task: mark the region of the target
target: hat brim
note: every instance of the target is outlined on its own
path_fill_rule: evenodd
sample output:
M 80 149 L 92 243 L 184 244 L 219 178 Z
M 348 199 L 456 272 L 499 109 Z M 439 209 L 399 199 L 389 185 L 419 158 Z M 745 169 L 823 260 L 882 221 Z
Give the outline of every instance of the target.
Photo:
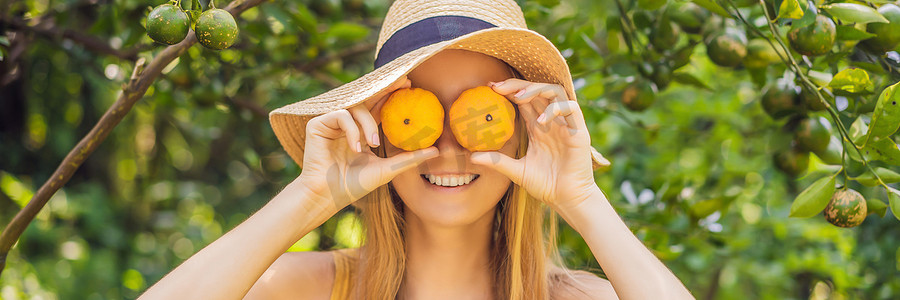
M 477 31 L 449 40 L 422 47 L 405 54 L 377 69 L 364 75 L 357 79 L 314 97 L 287 105 L 274 110 L 269 115 L 270 122 L 278 140 L 292 159 L 302 168 L 306 128 L 307 122 L 313 117 L 340 109 L 345 109 L 364 102 L 387 88 L 427 59 L 445 49 L 461 49 L 482 53 L 500 59 L 512 66 L 528 81 L 558 84 L 564 87 L 570 99 L 576 99 L 570 72 L 565 60 L 554 45 L 543 36 L 531 30 L 517 28 L 497 27 Z M 595 170 L 609 166 L 610 162 L 591 146 L 592 166 Z

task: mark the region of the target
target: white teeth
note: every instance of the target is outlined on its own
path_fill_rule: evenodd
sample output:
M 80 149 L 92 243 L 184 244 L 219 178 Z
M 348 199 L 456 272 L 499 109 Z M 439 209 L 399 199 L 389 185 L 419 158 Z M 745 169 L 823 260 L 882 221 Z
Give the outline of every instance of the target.
M 425 174 L 426 178 L 433 184 L 441 186 L 451 187 L 464 185 L 470 183 L 475 177 L 475 175 L 458 175 L 460 176 L 452 175 L 447 175 L 441 176 L 429 174 Z

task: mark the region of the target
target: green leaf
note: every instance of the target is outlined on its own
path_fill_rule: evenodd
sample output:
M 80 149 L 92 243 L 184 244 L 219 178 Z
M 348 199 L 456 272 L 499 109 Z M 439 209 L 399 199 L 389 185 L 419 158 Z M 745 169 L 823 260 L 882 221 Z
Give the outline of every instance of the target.
M 714 1 L 710 0 L 691 0 L 696 4 L 712 12 L 724 17 L 731 18 L 733 17 L 721 6 Z
M 897 271 L 900 271 L 900 247 L 898 247 L 895 255 L 896 261 L 897 261 L 896 266 Z
M 778 19 L 799 19 L 803 17 L 804 13 L 799 4 L 797 0 L 785 0 L 781 3 L 778 14 Z
M 900 191 L 890 187 L 886 187 L 889 200 L 890 207 L 893 214 L 900 221 Z
M 193 10 L 186 11 L 191 21 L 190 27 L 193 29 L 195 27 L 200 15 L 202 12 L 199 10 L 191 9 Z
M 765 86 L 768 81 L 768 76 L 767 67 L 762 67 L 760 68 L 747 68 L 748 72 L 751 76 L 751 80 L 757 87 L 761 89 Z
M 827 149 L 823 151 L 814 154 L 818 157 L 825 163 L 829 165 L 841 165 L 843 162 L 843 147 L 839 138 L 832 137 L 829 142 Z
M 833 3 L 835 4 L 825 5 L 823 8 L 834 17 L 846 23 L 888 23 L 888 20 L 885 18 L 873 8 L 864 5 L 852 3 Z
M 841 71 L 833 77 L 832 81 L 828 85 L 837 92 L 839 90 L 847 93 L 856 94 L 868 92 L 873 92 L 874 86 L 868 74 L 865 70 L 857 68 L 849 68 Z
M 685 72 L 674 72 L 672 76 L 674 81 L 682 84 L 689 85 L 708 90 L 713 90 L 709 86 L 693 75 L 689 73 Z
M 829 72 L 822 72 L 813 70 L 809 70 L 807 75 L 813 83 L 819 86 L 825 86 L 833 79 L 833 75 Z
M 607 30 L 611 30 L 622 31 L 621 19 L 618 15 L 615 15 L 607 17 L 606 22 L 606 26 Z
M 883 182 L 888 183 L 893 183 L 900 182 L 900 174 L 888 169 L 880 167 L 874 168 L 876 174 L 880 177 Z M 879 185 L 879 184 L 873 173 L 871 171 L 867 171 L 859 176 L 851 179 L 856 181 L 865 186 L 873 187 Z
M 664 0 L 638 0 L 638 6 L 643 9 L 648 10 L 656 10 L 662 7 L 668 1 Z
M 351 23 L 345 22 L 341 22 L 333 25 L 325 32 L 324 36 L 334 38 L 345 40 L 353 41 L 357 41 L 362 39 L 368 36 L 370 29 L 362 25 Z
M 881 140 L 867 143 L 862 149 L 869 160 L 879 160 L 892 165 L 900 165 L 900 148 L 890 139 L 883 139 Z
M 713 198 L 700 201 L 692 205 L 690 209 L 692 216 L 698 219 L 702 219 L 721 209 L 723 206 L 723 199 L 719 198 Z
M 265 17 L 264 19 L 269 26 L 270 30 L 276 35 L 287 34 L 295 34 L 297 29 L 299 26 L 293 22 L 293 16 L 281 6 L 273 3 L 265 3 L 259 6 Z
M 888 205 L 884 202 L 880 200 L 876 199 L 866 199 L 866 204 L 868 213 L 866 215 L 876 214 L 883 218 L 885 216 Z
M 868 126 L 865 121 L 864 116 L 860 116 L 853 122 L 848 132 L 850 137 L 853 142 L 859 145 L 865 140 L 866 134 L 868 130 Z
M 792 31 L 794 29 L 805 27 L 813 23 L 817 17 L 818 13 L 814 4 L 809 1 L 807 1 L 806 5 L 804 10 L 803 17 L 798 20 L 792 22 L 791 27 Z
M 894 93 L 900 83 L 887 87 L 879 97 L 874 111 L 872 117 L 872 121 L 870 122 L 866 139 L 866 143 L 871 142 L 875 142 L 888 137 L 897 131 L 900 126 L 900 100 L 900 94 Z
M 318 34 L 317 28 L 319 21 L 307 7 L 303 5 L 298 5 L 297 10 L 295 14 L 293 14 L 294 20 L 299 25 L 301 29 L 314 36 Z
M 851 25 L 838 25 L 836 28 L 836 38 L 839 40 L 862 40 L 870 38 L 875 37 L 875 34 L 869 33 L 865 31 L 858 29 Z
M 822 211 L 827 205 L 834 194 L 835 190 L 835 176 L 831 175 L 817 180 L 798 195 L 791 205 L 790 217 L 803 218 L 811 217 Z
M 878 74 L 884 72 L 884 70 L 880 64 L 876 63 L 869 62 L 863 61 L 853 61 L 853 66 L 863 69 L 869 72 Z
M 846 149 L 846 153 L 849 158 L 858 162 L 862 162 L 862 159 L 859 152 L 854 147 L 850 142 L 845 139 L 841 138 L 843 139 L 840 139 L 843 145 L 843 149 Z

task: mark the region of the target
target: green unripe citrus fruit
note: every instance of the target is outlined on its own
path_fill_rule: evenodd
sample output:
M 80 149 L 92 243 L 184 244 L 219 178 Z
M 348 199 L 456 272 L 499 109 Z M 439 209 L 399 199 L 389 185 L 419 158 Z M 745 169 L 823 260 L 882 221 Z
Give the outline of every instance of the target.
M 202 13 L 198 19 L 195 28 L 195 34 L 199 43 L 204 46 L 211 49 L 218 50 L 227 48 L 234 44 L 237 39 L 239 31 L 236 23 L 233 17 L 229 12 L 222 9 L 212 9 Z
M 694 34 L 700 33 L 703 25 L 708 19 L 710 15 L 709 11 L 692 2 L 674 2 L 670 4 L 669 11 L 670 18 L 681 27 L 680 28 L 686 32 Z
M 638 80 L 631 83 L 622 91 L 622 101 L 626 108 L 633 111 L 643 111 L 650 107 L 655 101 L 655 95 L 658 91 L 654 83 L 643 80 Z
M 807 26 L 794 29 L 788 32 L 788 37 L 791 47 L 796 51 L 801 54 L 809 56 L 816 56 L 828 53 L 833 47 L 836 37 L 836 26 L 833 20 L 823 15 L 817 15 L 816 19 L 813 24 Z
M 802 174 L 807 170 L 809 162 L 809 153 L 798 149 L 793 149 L 789 150 L 776 152 L 773 157 L 774 163 L 777 168 L 789 176 L 796 177 Z
M 739 65 L 747 54 L 747 39 L 744 33 L 734 28 L 729 27 L 725 30 L 712 36 L 707 43 L 707 54 L 712 62 L 720 66 L 729 67 L 733 67 Z
M 190 21 L 188 15 L 180 7 L 170 4 L 163 4 L 153 9 L 148 15 L 146 25 L 148 36 L 155 41 L 164 44 L 172 45 L 181 42 L 186 36 L 190 27 Z
M 845 228 L 858 226 L 863 222 L 867 215 L 867 204 L 863 196 L 853 189 L 843 189 L 835 192 L 831 200 L 824 210 L 824 217 L 830 223 L 836 226 Z
M 747 54 L 744 58 L 743 63 L 746 68 L 761 68 L 777 62 L 781 61 L 779 54 L 785 55 L 779 48 L 775 48 L 763 39 L 751 39 L 747 46 Z
M 816 111 L 822 111 L 826 109 L 825 103 L 824 105 L 815 93 L 811 91 L 806 88 L 802 88 L 800 96 L 805 108 L 809 111 L 815 112 Z M 821 90 L 820 92 L 825 100 L 831 102 L 830 96 L 825 90 Z
M 830 141 L 831 136 L 827 128 L 822 124 L 818 118 L 804 118 L 798 123 L 794 133 L 796 142 L 801 149 L 817 153 L 821 153 L 827 149 Z
M 780 80 L 768 86 L 761 99 L 761 104 L 764 111 L 774 119 L 780 119 L 798 112 L 800 111 L 799 95 L 797 89 L 792 83 Z
M 866 27 L 866 31 L 877 36 L 861 41 L 864 46 L 876 52 L 885 52 L 895 49 L 900 43 L 900 7 L 893 4 L 885 4 L 878 9 L 878 12 L 887 19 L 890 23 L 868 23 Z
M 657 25 L 652 29 L 649 37 L 650 41 L 654 48 L 661 52 L 670 49 L 674 49 L 675 45 L 678 41 L 680 30 L 677 24 L 668 21 L 668 18 L 661 18 L 657 23 Z
M 650 79 L 656 84 L 657 89 L 662 90 L 667 88 L 672 79 L 672 69 L 664 62 L 659 62 L 653 66 L 653 71 L 650 75 Z

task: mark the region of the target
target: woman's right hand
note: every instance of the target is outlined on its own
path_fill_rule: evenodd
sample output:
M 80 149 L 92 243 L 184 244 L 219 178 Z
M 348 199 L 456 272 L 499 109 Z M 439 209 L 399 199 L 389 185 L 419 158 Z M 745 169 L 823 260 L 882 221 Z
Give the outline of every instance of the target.
M 366 146 L 377 147 L 383 141 L 379 141 L 380 109 L 391 93 L 397 89 L 410 87 L 410 81 L 404 76 L 383 92 L 375 95 L 365 102 L 346 109 L 337 110 L 312 118 L 307 124 L 302 173 L 298 178 L 301 184 L 310 190 L 322 205 L 331 206 L 335 213 L 339 210 L 362 197 L 378 187 L 387 183 L 400 173 L 428 159 L 438 156 L 438 150 L 434 146 L 414 151 L 401 153 L 387 158 L 378 157 Z

